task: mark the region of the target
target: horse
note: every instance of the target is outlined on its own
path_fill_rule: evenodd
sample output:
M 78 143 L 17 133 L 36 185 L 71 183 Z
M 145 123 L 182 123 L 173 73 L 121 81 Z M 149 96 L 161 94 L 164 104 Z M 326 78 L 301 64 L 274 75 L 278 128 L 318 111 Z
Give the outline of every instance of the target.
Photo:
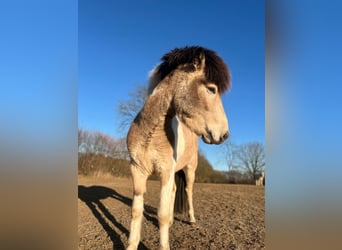
M 150 72 L 148 94 L 144 105 L 131 124 L 127 136 L 127 146 L 130 157 L 130 168 L 133 181 L 133 200 L 131 214 L 130 232 L 127 249 L 137 249 L 140 239 L 141 228 L 144 204 L 143 196 L 146 191 L 147 177 L 154 173 L 159 173 L 161 186 L 160 193 L 160 202 L 158 210 L 158 217 L 160 236 L 159 249 L 170 249 L 169 240 L 169 227 L 173 224 L 174 203 L 177 189 L 175 179 L 175 174 L 181 182 L 186 182 L 185 190 L 187 198 L 189 219 L 191 224 L 195 223 L 192 195 L 193 184 L 195 179 L 195 171 L 197 167 L 198 137 L 208 144 L 219 144 L 229 137 L 228 121 L 222 104 L 221 95 L 231 87 L 230 73 L 224 61 L 218 56 L 216 52 L 200 46 L 188 46 L 181 48 L 176 48 L 163 55 L 160 63 Z
M 264 179 L 265 175 L 264 171 L 262 171 L 260 176 L 256 181 L 256 186 L 263 186 L 264 184 Z

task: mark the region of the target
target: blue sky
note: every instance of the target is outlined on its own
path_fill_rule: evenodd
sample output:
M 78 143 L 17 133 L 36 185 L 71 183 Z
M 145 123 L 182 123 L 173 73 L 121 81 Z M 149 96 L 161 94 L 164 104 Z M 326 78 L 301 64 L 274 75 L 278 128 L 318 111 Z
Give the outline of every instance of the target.
M 264 142 L 265 122 L 264 108 L 265 100 L 264 73 L 264 1 L 171 1 L 97 1 L 84 0 L 79 1 L 78 26 L 79 30 L 78 37 L 79 58 L 78 63 L 78 114 L 79 128 L 100 131 L 116 137 L 126 136 L 118 130 L 117 116 L 118 117 L 117 107 L 119 100 L 126 100 L 137 84 L 147 84 L 149 71 L 158 63 L 163 54 L 176 47 L 182 47 L 186 45 L 200 45 L 216 51 L 225 61 L 229 66 L 232 76 L 232 88 L 230 92 L 223 95 L 222 100 L 228 117 L 232 141 L 239 144 L 254 141 Z M 227 169 L 219 160 L 219 153 L 222 149 L 218 146 L 206 145 L 200 141 L 200 147 L 216 169 Z

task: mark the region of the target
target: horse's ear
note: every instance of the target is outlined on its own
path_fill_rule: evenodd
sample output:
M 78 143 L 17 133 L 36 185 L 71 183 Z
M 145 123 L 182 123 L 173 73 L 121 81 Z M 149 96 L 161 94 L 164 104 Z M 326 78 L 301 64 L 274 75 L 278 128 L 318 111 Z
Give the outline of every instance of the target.
M 193 64 L 196 70 L 201 70 L 205 68 L 205 57 L 204 53 L 200 53 L 199 56 L 194 59 Z

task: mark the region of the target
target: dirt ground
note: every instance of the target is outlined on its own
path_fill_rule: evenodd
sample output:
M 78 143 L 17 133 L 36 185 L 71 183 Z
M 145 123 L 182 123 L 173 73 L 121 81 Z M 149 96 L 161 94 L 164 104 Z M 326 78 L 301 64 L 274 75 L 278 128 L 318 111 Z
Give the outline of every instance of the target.
M 186 216 L 176 214 L 174 223 L 170 229 L 170 249 L 265 249 L 265 202 L 264 187 L 245 185 L 209 184 L 195 183 L 194 190 L 194 209 L 197 222 L 194 227 L 186 223 Z M 94 250 L 103 249 L 125 249 L 128 241 L 132 198 L 132 181 L 129 179 L 113 177 L 90 177 L 78 176 L 78 223 L 79 249 L 90 249 Z M 159 195 L 159 181 L 148 181 L 144 202 L 145 208 L 139 249 L 158 249 L 159 237 L 157 214 Z

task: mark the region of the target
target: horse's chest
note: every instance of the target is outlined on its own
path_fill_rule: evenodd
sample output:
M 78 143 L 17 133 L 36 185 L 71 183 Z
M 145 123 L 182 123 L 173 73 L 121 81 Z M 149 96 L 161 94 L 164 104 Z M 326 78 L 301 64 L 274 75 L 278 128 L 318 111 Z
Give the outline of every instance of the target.
M 176 116 L 172 118 L 172 131 L 174 139 L 173 144 L 173 157 L 176 162 L 181 158 L 184 153 L 185 149 L 185 138 L 182 126 L 180 122 Z

